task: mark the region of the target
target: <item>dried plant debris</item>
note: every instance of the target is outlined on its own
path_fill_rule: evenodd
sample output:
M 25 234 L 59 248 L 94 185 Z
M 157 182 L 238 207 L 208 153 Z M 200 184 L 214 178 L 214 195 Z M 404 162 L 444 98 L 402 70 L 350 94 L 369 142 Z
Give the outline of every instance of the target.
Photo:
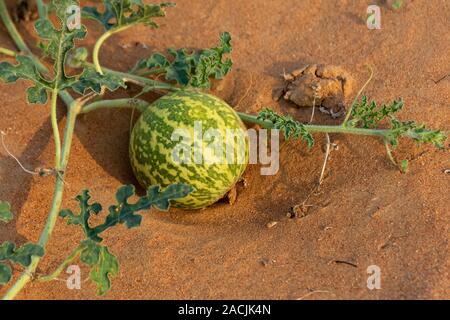
M 234 205 L 237 199 L 237 187 L 235 186 L 227 193 L 226 197 L 230 205 Z
M 276 97 L 277 101 L 283 96 L 285 100 L 290 101 L 300 107 L 318 107 L 321 112 L 328 114 L 335 118 L 339 117 L 345 114 L 347 98 L 351 95 L 354 87 L 354 80 L 352 76 L 341 67 L 332 65 L 315 65 L 307 65 L 295 70 L 288 74 L 284 74 L 286 85 L 279 93 Z

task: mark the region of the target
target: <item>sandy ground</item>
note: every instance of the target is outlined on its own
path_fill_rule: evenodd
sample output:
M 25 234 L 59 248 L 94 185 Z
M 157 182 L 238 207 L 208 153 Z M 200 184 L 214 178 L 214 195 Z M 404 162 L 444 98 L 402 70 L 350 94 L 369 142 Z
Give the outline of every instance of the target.
M 109 233 L 106 242 L 121 261 L 120 275 L 113 280 L 113 290 L 105 297 L 112 299 L 208 299 L 215 298 L 298 299 L 315 290 L 307 299 L 363 299 L 450 298 L 449 211 L 450 176 L 442 172 L 450 166 L 449 152 L 405 143 L 395 152 L 399 159 L 410 159 L 410 173 L 400 174 L 386 158 L 383 145 L 378 139 L 332 135 L 332 139 L 340 148 L 332 154 L 322 191 L 307 202 L 312 205 L 305 218 L 287 219 L 286 214 L 292 206 L 303 202 L 318 178 L 324 154 L 322 149 L 324 137 L 318 134 L 316 146 L 309 152 L 301 142 L 291 142 L 281 150 L 281 171 L 276 176 L 261 176 L 258 165 L 250 166 L 245 175 L 247 188 L 240 187 L 238 199 L 234 207 L 222 202 L 198 213 L 172 210 L 168 214 L 149 211 L 140 228 L 131 230 L 121 227 Z M 369 96 L 383 103 L 402 96 L 407 104 L 400 117 L 426 123 L 450 131 L 450 77 L 444 77 L 450 73 L 450 2 L 445 0 L 409 1 L 399 10 L 395 11 L 382 4 L 382 30 L 368 30 L 365 23 L 366 9 L 370 1 L 293 0 L 271 1 L 179 0 L 176 8 L 170 9 L 158 32 L 139 27 L 110 39 L 101 54 L 103 65 L 126 71 L 138 58 L 168 47 L 204 47 L 214 45 L 220 31 L 232 32 L 234 71 L 216 93 L 240 110 L 255 112 L 265 106 L 294 115 L 298 120 L 308 121 L 312 109 L 296 109 L 289 103 L 272 101 L 272 90 L 281 83 L 280 74 L 304 63 L 321 63 L 342 65 L 353 74 L 360 86 L 368 76 L 364 64 L 374 65 L 375 77 L 366 90 Z M 127 153 L 130 111 L 115 110 L 97 112 L 81 117 L 78 122 L 69 166 L 63 207 L 77 208 L 73 197 L 82 189 L 89 187 L 94 198 L 106 206 L 113 202 L 115 190 L 122 184 L 135 183 L 129 164 Z M 24 97 L 25 82 L 14 85 L 0 84 L 0 129 L 7 130 L 10 148 L 29 167 L 50 166 L 53 161 L 53 147 L 48 106 L 27 106 Z M 2 151 L 0 155 L 0 199 L 11 201 L 16 217 L 12 224 L 0 226 L 0 242 L 9 239 L 20 243 L 37 240 L 45 222 L 53 187 L 53 178 L 34 178 L 26 174 Z M 79 230 L 60 221 L 47 248 L 48 253 L 39 268 L 40 273 L 50 272 L 67 255 L 82 236 Z M 68 290 L 62 280 L 49 283 L 32 283 L 18 297 L 22 299 L 95 299 L 95 286 L 85 281 L 81 290 Z M 369 265 L 378 265 L 381 269 L 381 290 L 369 290 L 366 285 Z M 34 37 L 32 23 L 21 23 L 20 28 L 30 43 Z M 100 30 L 95 23 L 88 23 L 92 30 L 86 44 L 91 47 Z M 0 45 L 13 49 L 13 45 L 0 25 Z M 318 114 L 314 120 L 318 123 L 332 123 L 327 116 Z M 278 220 L 277 226 L 268 229 L 266 223 Z M 66 121 L 61 104 L 61 125 Z M 132 93 L 122 92 L 114 95 L 123 97 Z M 139 46 L 136 42 L 146 43 L 150 49 Z M 87 270 L 83 268 L 83 278 L 87 278 Z

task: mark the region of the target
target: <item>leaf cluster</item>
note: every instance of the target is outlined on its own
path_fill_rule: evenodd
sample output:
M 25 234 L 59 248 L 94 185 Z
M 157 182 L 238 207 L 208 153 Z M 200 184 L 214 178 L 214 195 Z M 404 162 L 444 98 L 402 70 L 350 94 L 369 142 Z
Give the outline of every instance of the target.
M 122 78 L 115 76 L 98 74 L 94 69 L 86 68 L 80 75 L 74 76 L 67 75 L 65 68 L 68 53 L 75 48 L 75 41 L 84 39 L 86 35 L 86 29 L 82 24 L 79 28 L 69 29 L 67 23 L 71 14 L 66 9 L 73 5 L 79 5 L 79 1 L 69 0 L 54 0 L 50 3 L 50 7 L 56 14 L 58 23 L 53 23 L 50 19 L 42 18 L 36 21 L 35 28 L 41 40 L 40 46 L 46 56 L 53 61 L 53 71 L 52 75 L 40 71 L 31 57 L 19 54 L 16 58 L 17 64 L 12 64 L 6 61 L 0 63 L 0 78 L 7 83 L 15 82 L 20 79 L 30 81 L 33 85 L 27 89 L 27 99 L 29 103 L 36 104 L 46 104 L 48 100 L 48 91 L 58 92 L 68 89 L 72 89 L 83 95 L 89 89 L 99 94 L 101 86 L 105 86 L 112 91 L 125 86 Z
M 312 136 L 305 126 L 305 125 L 295 120 L 290 116 L 285 116 L 279 115 L 274 111 L 268 108 L 265 108 L 258 114 L 257 119 L 262 121 L 271 122 L 273 126 L 273 128 L 282 131 L 286 140 L 291 139 L 298 139 L 300 138 L 306 142 L 309 148 L 312 148 L 314 145 L 314 140 Z
M 369 101 L 367 97 L 363 96 L 354 106 L 352 110 L 352 118 L 347 124 L 347 126 L 364 128 L 370 129 L 379 127 L 383 120 L 387 120 L 389 124 L 389 129 L 385 138 L 387 143 L 394 147 L 398 146 L 398 141 L 401 136 L 407 136 L 418 143 L 430 143 L 439 148 L 443 148 L 445 142 L 447 138 L 446 134 L 439 130 L 428 129 L 425 125 L 420 125 L 413 121 L 401 121 L 396 118 L 396 114 L 403 108 L 404 104 L 402 99 L 395 100 L 391 103 L 387 105 L 383 104 L 380 108 L 375 101 Z
M 174 81 L 179 85 L 183 87 L 205 88 L 207 89 L 211 87 L 210 77 L 218 80 L 223 79 L 230 71 L 232 67 L 232 60 L 223 56 L 232 52 L 231 39 L 231 35 L 227 32 L 220 34 L 220 44 L 216 47 L 190 52 L 186 49 L 167 49 L 168 57 L 160 53 L 154 53 L 149 58 L 139 60 L 132 72 L 137 73 L 141 73 L 157 75 L 164 74 L 167 81 Z
M 80 213 L 76 214 L 70 210 L 62 210 L 59 217 L 66 218 L 69 225 L 77 225 L 81 227 L 84 233 L 85 237 L 80 246 L 81 254 L 80 259 L 91 268 L 90 277 L 97 285 L 97 290 L 99 295 L 105 294 L 111 287 L 110 277 L 117 275 L 119 266 L 117 258 L 109 252 L 108 248 L 100 244 L 102 241 L 100 234 L 118 225 L 123 224 L 128 228 L 139 227 L 143 217 L 138 213 L 153 207 L 161 211 L 167 211 L 170 207 L 170 202 L 177 199 L 184 198 L 194 190 L 191 186 L 183 184 L 171 184 L 163 190 L 158 186 L 153 186 L 149 188 L 145 196 L 139 197 L 136 202 L 131 203 L 129 199 L 136 196 L 134 186 L 130 185 L 126 185 L 119 188 L 116 194 L 116 204 L 112 205 L 108 208 L 108 214 L 103 223 L 95 226 L 91 226 L 90 219 L 93 215 L 98 215 L 102 210 L 101 204 L 97 203 L 90 203 L 91 197 L 88 190 L 84 190 L 75 198 L 79 203 Z

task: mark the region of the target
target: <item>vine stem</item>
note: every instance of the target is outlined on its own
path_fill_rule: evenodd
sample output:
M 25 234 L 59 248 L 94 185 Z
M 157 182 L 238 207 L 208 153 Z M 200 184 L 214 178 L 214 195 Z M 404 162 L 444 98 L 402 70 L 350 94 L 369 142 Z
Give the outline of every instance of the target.
M 99 54 L 101 47 L 107 39 L 113 35 L 113 34 L 118 33 L 127 29 L 131 26 L 130 25 L 126 25 L 126 26 L 119 27 L 111 29 L 104 33 L 96 42 L 93 51 L 93 63 L 97 72 L 103 75 L 104 73 L 99 60 Z
M 84 246 L 80 245 L 72 251 L 72 252 L 55 270 L 55 271 L 48 275 L 39 277 L 37 280 L 41 282 L 44 282 L 51 281 L 57 278 L 71 262 L 77 258 L 84 248 Z
M 123 72 L 118 71 L 106 68 L 107 67 L 102 67 L 102 72 L 117 76 L 121 78 L 126 82 L 131 82 L 143 87 L 147 87 L 150 89 L 158 90 L 177 91 L 181 90 L 181 89 L 171 84 L 155 80 L 141 76 L 129 73 Z M 94 64 L 87 62 L 83 62 L 84 67 L 92 67 L 96 68 Z
M 390 161 L 391 161 L 394 166 L 398 167 L 398 164 L 394 157 L 392 153 L 392 151 L 390 147 L 388 142 L 385 139 L 384 144 L 385 144 L 386 152 Z
M 51 109 L 51 121 L 54 139 L 55 149 L 55 168 L 60 171 L 61 153 L 61 141 L 58 124 L 57 113 L 57 105 L 58 89 L 56 86 L 53 90 L 52 94 Z
M 311 133 L 344 133 L 357 135 L 376 136 L 385 137 L 389 130 L 383 129 L 372 129 L 358 128 L 348 127 L 340 125 L 335 126 L 323 125 L 318 125 L 304 124 L 305 129 Z M 236 112 L 239 116 L 244 122 L 256 124 L 260 125 L 267 129 L 273 129 L 275 125 L 271 122 L 258 119 L 257 116 L 247 114 L 240 112 Z
M 135 108 L 142 112 L 149 106 L 149 103 L 143 100 L 138 99 L 134 99 L 124 98 L 126 99 L 105 100 L 97 101 L 85 106 L 80 113 L 87 113 L 96 110 L 106 108 L 125 108 L 123 107 Z
M 64 177 L 69 157 L 72 141 L 76 118 L 82 106 L 80 102 L 73 99 L 68 92 L 55 89 L 52 95 L 52 123 L 55 139 L 55 144 L 57 147 L 55 163 L 58 172 L 56 179 L 52 203 L 45 226 L 38 241 L 38 245 L 45 247 L 55 226 L 62 200 L 64 185 Z M 4 0 L 0 0 L 0 17 L 20 52 L 29 56 L 33 61 L 40 72 L 48 74 L 48 70 L 31 51 L 26 44 L 12 21 L 5 4 Z M 32 278 L 35 271 L 42 257 L 33 256 L 31 264 L 27 267 L 8 291 L 2 299 L 8 300 L 13 299 Z M 64 143 L 58 150 L 58 144 L 60 147 L 59 129 L 56 135 L 57 125 L 57 119 L 56 115 L 57 107 L 57 100 L 58 94 L 68 107 L 67 122 L 64 131 Z M 13 53 L 3 50 L 3 53 L 9 54 Z
M 60 170 L 60 174 L 56 175 L 56 181 L 51 208 L 49 212 L 47 221 L 37 244 L 45 248 L 46 245 L 55 226 L 62 200 L 64 185 L 64 178 L 69 158 L 77 114 L 80 112 L 82 106 L 79 101 L 76 101 L 70 105 L 67 116 L 67 122 L 64 133 L 64 142 L 62 148 L 61 158 L 59 166 Z M 33 256 L 31 264 L 27 267 L 14 284 L 7 292 L 3 298 L 5 300 L 12 300 L 32 278 L 41 259 L 41 257 Z
M 106 72 L 120 77 L 127 82 L 133 82 L 145 87 L 147 87 L 152 90 L 163 90 L 176 91 L 180 89 L 170 84 L 158 81 L 141 76 L 130 73 L 125 73 L 108 69 L 101 66 L 100 62 L 99 57 L 100 50 L 102 46 L 108 38 L 115 34 L 123 31 L 133 26 L 134 25 L 125 25 L 123 26 L 117 27 L 107 31 L 96 41 L 93 51 L 93 64 L 89 64 L 88 62 L 84 62 L 84 66 L 93 66 L 98 73 L 102 75 Z
M 36 3 L 38 10 L 39 17 L 42 19 L 45 19 L 47 16 L 47 10 L 46 6 L 42 0 L 36 0 Z
M 356 128 L 339 125 L 335 126 L 323 125 L 312 125 L 306 124 L 305 127 L 310 133 L 345 133 L 359 135 L 376 136 L 385 137 L 389 130 L 385 129 L 374 129 Z M 141 112 L 147 108 L 150 104 L 144 100 L 133 98 L 123 98 L 125 99 L 105 100 L 95 102 L 85 106 L 82 111 L 82 113 L 87 113 L 95 110 L 107 108 L 138 108 Z M 272 122 L 258 119 L 257 116 L 239 112 L 237 112 L 238 116 L 245 122 L 250 123 L 257 124 L 267 129 L 274 129 L 274 126 Z
M 340 125 L 329 126 L 331 125 L 321 125 L 303 124 L 306 130 L 311 133 L 338 133 L 369 136 L 376 136 L 384 138 L 392 131 L 388 129 L 375 129 L 357 128 Z M 105 100 L 95 102 L 85 106 L 81 112 L 82 113 L 87 113 L 96 110 L 107 108 L 136 108 L 141 111 L 145 110 L 150 104 L 144 100 L 133 98 L 123 98 L 125 99 Z M 266 129 L 273 129 L 274 125 L 272 122 L 259 119 L 257 116 L 240 112 L 236 112 L 243 122 L 245 122 L 259 125 Z M 404 132 L 404 137 L 417 138 L 414 132 Z

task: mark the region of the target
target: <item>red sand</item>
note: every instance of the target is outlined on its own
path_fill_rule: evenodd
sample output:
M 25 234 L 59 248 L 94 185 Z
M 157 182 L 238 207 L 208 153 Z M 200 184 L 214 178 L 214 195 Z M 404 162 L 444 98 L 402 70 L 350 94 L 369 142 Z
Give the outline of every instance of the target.
M 286 214 L 292 206 L 303 202 L 318 178 L 323 158 L 322 146 L 323 136 L 317 135 L 316 146 L 309 152 L 301 142 L 291 142 L 281 151 L 281 171 L 275 176 L 261 177 L 258 166 L 250 166 L 245 176 L 249 187 L 240 189 L 235 206 L 220 203 L 201 212 L 171 210 L 169 214 L 152 211 L 146 215 L 141 228 L 130 230 L 121 227 L 109 233 L 106 242 L 121 261 L 121 271 L 106 299 L 183 299 L 226 298 L 297 299 L 314 290 L 321 291 L 306 297 L 310 299 L 367 299 L 450 298 L 449 256 L 450 196 L 450 176 L 442 172 L 450 167 L 449 152 L 405 142 L 395 153 L 398 158 L 410 160 L 410 173 L 402 174 L 392 166 L 386 157 L 383 144 L 378 139 L 332 135 L 332 141 L 340 146 L 332 154 L 321 194 L 312 197 L 308 203 L 313 205 L 305 218 L 287 219 Z M 179 0 L 176 8 L 171 8 L 159 31 L 139 27 L 116 36 L 108 41 L 101 54 L 103 65 L 121 70 L 131 67 L 136 59 L 169 47 L 204 47 L 214 45 L 221 30 L 232 32 L 234 70 L 218 93 L 238 109 L 255 112 L 264 106 L 271 106 L 302 121 L 309 120 L 311 109 L 296 109 L 286 102 L 275 103 L 271 98 L 273 88 L 282 83 L 279 75 L 304 63 L 340 64 L 353 74 L 360 86 L 367 78 L 366 63 L 375 67 L 375 77 L 366 90 L 367 95 L 383 103 L 402 96 L 407 104 L 400 119 L 414 119 L 446 130 L 450 130 L 450 77 L 442 78 L 450 73 L 450 3 L 446 1 L 409 1 L 398 11 L 382 6 L 382 30 L 368 30 L 365 23 L 367 3 L 359 1 L 276 0 L 272 1 Z M 126 110 L 97 111 L 79 118 L 69 166 L 63 207 L 76 208 L 75 196 L 81 189 L 89 187 L 94 198 L 106 206 L 113 202 L 115 190 L 122 184 L 135 182 L 128 162 L 127 151 L 130 112 Z M 24 97 L 25 82 L 14 85 L 0 84 L 1 117 L 0 130 L 10 129 L 7 139 L 11 148 L 29 168 L 53 163 L 53 147 L 48 107 L 26 105 Z M 17 216 L 13 223 L 0 226 L 0 242 L 7 239 L 20 243 L 37 240 L 45 222 L 53 188 L 53 178 L 34 178 L 24 173 L 12 159 L 0 153 L 0 199 L 10 201 Z M 81 232 L 60 220 L 48 246 L 48 253 L 38 269 L 41 274 L 53 270 L 81 239 Z M 95 285 L 84 281 L 82 290 L 68 290 L 63 282 L 55 281 L 50 283 L 32 283 L 17 297 L 23 299 L 95 299 Z M 367 289 L 367 266 L 377 264 L 382 271 L 382 290 Z M 22 23 L 19 27 L 30 44 L 34 38 L 32 23 Z M 90 47 L 101 32 L 96 23 L 88 22 L 91 32 L 87 42 Z M 0 25 L 0 42 L 3 47 L 14 48 L 4 28 Z M 318 113 L 315 122 L 332 123 L 326 116 Z M 146 43 L 151 49 L 135 46 L 136 42 Z M 266 223 L 279 221 L 275 227 L 268 229 Z M 115 97 L 132 95 L 121 91 Z M 336 260 L 350 262 L 356 266 L 336 262 Z M 87 270 L 83 268 L 83 279 L 87 277 Z

